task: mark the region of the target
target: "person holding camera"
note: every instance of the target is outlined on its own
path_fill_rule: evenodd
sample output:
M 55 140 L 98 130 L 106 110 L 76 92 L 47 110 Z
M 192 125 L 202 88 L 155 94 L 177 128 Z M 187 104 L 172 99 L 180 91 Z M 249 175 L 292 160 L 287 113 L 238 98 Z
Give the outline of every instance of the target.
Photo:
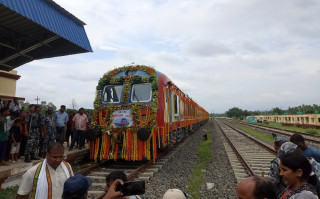
M 112 187 L 112 185 L 118 180 L 122 180 L 120 181 L 124 183 L 119 183 L 122 185 L 127 182 L 127 178 L 126 174 L 122 171 L 112 171 L 106 178 L 106 185 L 105 190 L 107 194 L 105 194 L 111 196 L 109 195 L 116 196 L 121 196 L 119 195 L 120 193 L 122 197 L 123 195 L 123 193 L 116 191 L 116 187 Z M 136 187 L 137 189 L 137 190 L 129 190 L 132 192 L 144 192 L 144 187 L 140 186 L 130 186 L 132 187 Z M 137 195 L 130 195 L 132 196 L 128 196 L 128 199 L 142 199 Z M 142 181 L 140 181 L 136 181 L 137 184 L 138 183 Z M 139 188 L 143 188 L 143 189 L 138 190 L 138 187 Z M 111 189 L 112 194 L 109 193 L 110 192 Z M 131 183 L 135 183 L 136 182 L 131 182 Z M 116 186 L 117 182 L 115 185 Z

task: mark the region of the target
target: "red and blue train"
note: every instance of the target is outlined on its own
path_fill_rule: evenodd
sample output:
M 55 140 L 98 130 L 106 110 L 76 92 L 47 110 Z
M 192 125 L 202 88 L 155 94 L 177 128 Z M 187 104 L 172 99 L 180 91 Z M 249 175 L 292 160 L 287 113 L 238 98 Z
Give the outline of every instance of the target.
M 144 159 L 156 159 L 158 152 L 172 146 L 177 143 L 193 129 L 197 129 L 202 124 L 208 120 L 209 116 L 208 112 L 200 106 L 178 88 L 167 76 L 151 67 L 139 65 L 133 66 L 126 66 L 114 69 L 103 75 L 98 84 L 96 91 L 96 98 L 94 102 L 93 128 L 102 134 L 94 140 L 90 141 L 90 157 L 96 160 L 111 159 L 115 160 L 120 159 L 124 159 L 128 161 L 140 161 Z

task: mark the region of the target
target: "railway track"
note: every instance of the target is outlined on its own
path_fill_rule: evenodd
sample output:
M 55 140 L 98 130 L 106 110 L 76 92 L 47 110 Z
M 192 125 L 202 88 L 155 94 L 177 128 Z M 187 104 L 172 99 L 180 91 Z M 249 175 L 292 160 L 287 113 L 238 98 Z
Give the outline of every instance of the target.
M 292 131 L 279 129 L 275 128 L 258 125 L 252 124 L 248 124 L 241 122 L 239 122 L 239 124 L 250 127 L 263 130 L 269 132 L 270 132 L 270 134 L 274 133 L 281 136 L 286 137 L 289 139 L 290 139 L 291 135 L 293 135 L 295 133 L 301 134 L 305 139 L 306 142 L 317 148 L 319 148 L 320 146 L 320 136 L 306 133 Z
M 92 179 L 92 187 L 89 189 L 88 194 L 88 198 L 98 198 L 104 194 L 104 189 L 106 185 L 106 181 L 105 180 L 107 175 L 113 171 L 124 171 L 124 172 L 128 177 L 133 174 L 137 172 L 140 167 L 146 165 L 140 162 L 138 163 L 133 163 L 129 164 L 125 162 L 114 162 L 110 163 L 108 162 L 93 172 L 86 176 Z
M 216 120 L 219 127 L 224 138 L 224 145 L 236 178 L 238 182 L 249 176 L 256 175 L 261 176 L 269 172 L 270 164 L 271 160 L 275 159 L 276 152 L 272 148 L 272 146 L 268 145 L 245 133 L 234 128 L 218 120 Z
M 108 174 L 113 171 L 123 171 L 127 176 L 127 180 L 142 180 L 147 181 L 154 176 L 154 174 L 158 172 L 171 158 L 179 149 L 184 144 L 184 140 L 189 137 L 184 137 L 178 145 L 174 145 L 173 147 L 166 151 L 158 155 L 156 162 L 153 165 L 153 160 L 146 162 L 133 162 L 119 161 L 115 162 L 111 161 L 105 161 L 101 163 L 95 165 L 89 168 L 87 168 L 78 172 L 92 179 L 92 185 L 88 191 L 88 198 L 91 199 L 95 198 L 102 199 L 105 193 L 105 189 L 106 183 L 105 179 Z
M 95 198 L 102 199 L 105 193 L 105 189 L 106 183 L 105 179 L 108 174 L 113 171 L 123 171 L 127 176 L 127 180 L 142 180 L 147 181 L 154 176 L 154 174 L 158 172 L 174 154 L 179 149 L 175 148 L 164 154 L 161 154 L 162 158 L 161 156 L 154 165 L 151 160 L 147 163 L 137 162 L 139 163 L 133 162 L 115 162 L 105 163 L 99 166 L 95 171 L 91 172 L 86 176 L 92 179 L 92 187 L 88 191 L 88 198 Z

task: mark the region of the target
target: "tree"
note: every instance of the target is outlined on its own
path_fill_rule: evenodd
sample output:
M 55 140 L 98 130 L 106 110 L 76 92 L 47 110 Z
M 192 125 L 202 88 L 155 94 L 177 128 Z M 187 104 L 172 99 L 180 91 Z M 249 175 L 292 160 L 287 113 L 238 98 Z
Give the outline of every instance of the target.
M 56 111 L 57 109 L 57 107 L 51 102 L 49 102 L 47 106 L 49 107 L 53 107 L 53 110 Z
M 274 107 L 271 111 L 271 114 L 274 115 L 276 113 L 279 115 L 283 114 L 285 112 L 283 110 L 277 107 L 275 109 Z
M 226 112 L 227 117 L 239 117 L 243 115 L 243 111 L 240 109 L 236 107 L 234 107 L 230 109 Z
M 24 112 L 26 112 L 30 109 L 29 108 L 30 103 L 29 102 L 19 101 L 20 104 Z

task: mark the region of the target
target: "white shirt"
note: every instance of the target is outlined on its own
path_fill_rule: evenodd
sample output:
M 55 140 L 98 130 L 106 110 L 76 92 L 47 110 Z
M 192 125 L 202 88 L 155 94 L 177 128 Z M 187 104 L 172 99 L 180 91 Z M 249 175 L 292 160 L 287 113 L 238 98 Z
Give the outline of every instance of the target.
M 61 199 L 63 191 L 64 186 L 64 182 L 68 179 L 67 178 L 62 168 L 60 164 L 55 171 L 48 163 L 47 165 L 49 170 L 52 183 L 52 199 Z M 38 163 L 27 171 L 22 177 L 22 180 L 19 187 L 18 194 L 21 195 L 26 195 L 30 194 L 29 197 L 31 196 L 31 192 L 33 184 L 33 181 L 35 174 L 37 168 L 40 163 Z M 73 172 L 71 166 L 69 165 L 72 175 L 73 177 Z
M 5 117 L 7 118 L 7 127 L 8 133 L 11 128 L 15 120 L 16 119 L 11 120 L 11 116 L 9 116 Z
M 9 106 L 9 110 L 14 111 L 18 111 L 19 109 L 19 112 L 22 108 L 20 104 L 19 105 L 19 102 L 17 106 L 14 102 L 11 102 Z

